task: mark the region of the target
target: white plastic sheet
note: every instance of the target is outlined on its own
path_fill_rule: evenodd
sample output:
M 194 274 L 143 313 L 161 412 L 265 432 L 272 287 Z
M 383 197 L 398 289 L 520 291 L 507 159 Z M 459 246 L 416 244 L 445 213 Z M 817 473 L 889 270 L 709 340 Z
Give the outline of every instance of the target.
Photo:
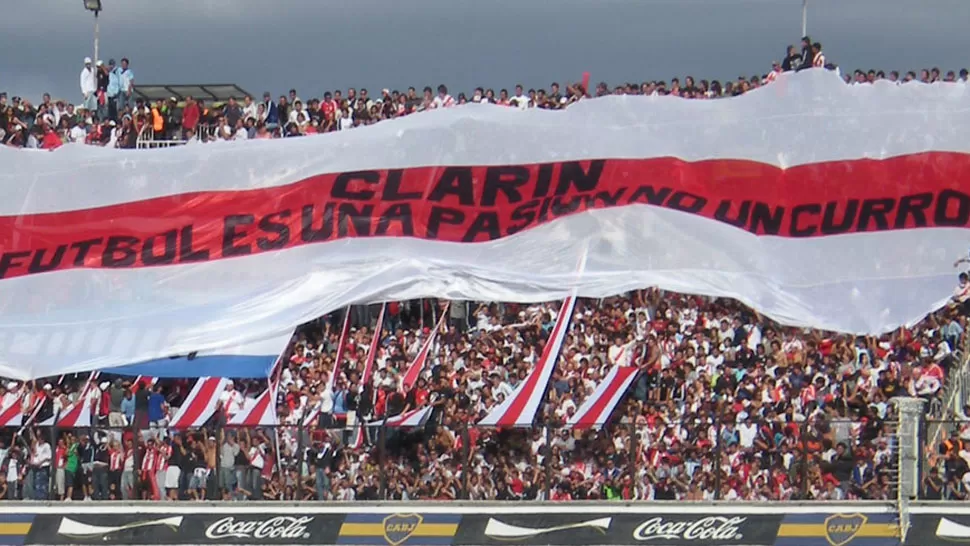
M 341 133 L 296 139 L 217 144 L 150 151 L 122 151 L 69 145 L 50 153 L 0 149 L 0 190 L 0 375 L 27 378 L 104 368 L 252 342 L 287 334 L 298 324 L 351 303 L 424 297 L 537 302 L 562 298 L 576 287 L 583 296 L 599 297 L 646 286 L 737 298 L 783 323 L 859 333 L 882 332 L 919 319 L 946 301 L 956 280 L 952 262 L 968 248 L 966 179 L 970 174 L 970 99 L 964 84 L 846 86 L 832 73 L 813 71 L 792 76 L 739 98 L 716 101 L 688 101 L 667 97 L 612 97 L 583 102 L 562 113 L 472 106 L 428 113 Z M 507 183 L 518 171 L 489 171 L 488 166 L 521 166 L 524 190 L 539 191 L 548 164 L 551 193 L 571 161 L 586 175 L 597 161 L 605 162 L 597 187 L 586 194 L 574 188 L 559 204 L 578 198 L 586 212 L 539 221 L 511 235 L 512 204 L 485 205 L 482 191 L 492 173 Z M 320 225 L 333 198 L 337 175 L 354 171 L 380 171 L 379 181 L 353 179 L 343 194 L 377 191 L 373 199 L 346 203 L 359 213 L 344 215 L 342 229 L 395 236 L 356 236 L 309 243 L 303 236 Z M 386 213 L 393 169 L 401 169 L 404 182 L 392 196 L 414 192 L 416 179 L 428 185 L 408 202 L 416 236 L 404 237 L 400 221 L 381 233 L 378 219 L 368 222 L 365 205 Z M 470 214 L 460 227 L 446 224 L 432 239 L 428 227 L 436 206 L 428 198 L 452 167 L 468 167 L 438 206 Z M 647 203 L 658 196 L 623 201 L 645 185 L 706 197 L 704 210 L 687 213 L 663 199 L 662 207 Z M 495 241 L 460 242 L 476 213 L 494 209 L 499 222 Z M 285 211 L 290 243 L 276 250 L 268 231 L 255 232 L 267 213 Z M 729 225 L 744 200 L 766 202 L 761 224 Z M 823 235 L 821 227 L 828 202 L 836 208 L 827 224 L 836 225 L 854 199 L 858 208 L 845 233 Z M 105 259 L 105 245 L 111 236 L 135 238 L 130 265 L 123 249 Z M 468 174 L 475 202 L 462 204 L 461 177 Z M 577 279 L 574 268 L 581 252 L 588 252 L 584 274 Z M 597 193 L 625 191 L 615 207 Z M 301 204 L 312 207 L 309 226 L 303 224 Z M 250 254 L 224 255 L 236 242 Z M 726 199 L 733 203 L 718 220 L 717 206 Z M 174 245 L 171 265 L 164 265 L 168 241 Z M 184 225 L 195 235 L 186 248 Z M 781 210 L 775 231 L 770 216 Z M 794 232 L 815 226 L 809 237 Z

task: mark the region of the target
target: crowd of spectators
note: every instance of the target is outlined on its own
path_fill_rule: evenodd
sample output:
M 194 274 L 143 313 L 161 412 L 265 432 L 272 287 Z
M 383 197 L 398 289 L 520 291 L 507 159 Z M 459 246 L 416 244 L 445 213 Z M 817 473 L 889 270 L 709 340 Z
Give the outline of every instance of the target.
M 226 390 L 218 417 L 201 430 L 173 431 L 165 425 L 191 389 L 191 380 L 132 383 L 131 378 L 66 377 L 0 385 L 0 408 L 22 403 L 31 425 L 0 434 L 0 496 L 7 499 L 249 499 L 326 500 L 429 499 L 568 500 L 573 499 L 690 500 L 887 499 L 894 493 L 896 440 L 890 397 L 905 395 L 926 398 L 931 415 L 940 411 L 943 385 L 965 341 L 966 306 L 948 306 L 915 326 L 881 336 L 859 337 L 780 326 L 734 301 L 648 290 L 578 303 L 547 397 L 532 430 L 481 429 L 474 424 L 513 391 L 535 363 L 555 321 L 559 303 L 519 304 L 454 302 L 421 379 L 407 393 L 400 390 L 400 376 L 429 334 L 442 307 L 434 300 L 389 303 L 372 384 L 361 385 L 359 374 L 373 337 L 376 312 L 372 307 L 355 307 L 345 362 L 335 363 L 342 311 L 300 327 L 283 362 L 278 398 L 279 428 L 225 428 L 225 415 L 266 389 L 266 381 L 237 381 Z M 260 103 L 247 96 L 218 106 L 190 98 L 147 104 L 133 97 L 134 75 L 127 60 L 103 62 L 86 59 L 81 75 L 82 101 L 76 105 L 45 96 L 39 105 L 0 93 L 0 141 L 14 147 L 52 148 L 69 141 L 134 149 L 139 138 L 190 142 L 292 136 L 343 130 L 425 110 L 481 101 L 517 108 L 560 109 L 585 98 L 610 94 L 657 94 L 699 99 L 733 96 L 770 83 L 783 71 L 836 66 L 826 63 L 819 44 L 805 38 L 800 51 L 793 45 L 769 73 L 726 83 L 687 78 L 587 89 L 579 83 L 510 92 L 479 88 L 453 98 L 446 87 L 384 91 L 374 98 L 365 89 L 327 92 L 320 99 L 300 100 L 295 89 L 275 101 L 268 92 Z M 969 427 L 945 438 L 929 459 L 924 495 L 964 499 L 970 489 Z M 640 375 L 603 430 L 571 430 L 563 426 L 612 366 L 637 366 Z M 929 70 L 907 74 L 857 71 L 843 76 L 847 83 L 967 81 L 967 74 Z M 35 426 L 68 406 L 84 390 L 97 420 L 91 428 L 63 430 Z M 425 426 L 414 429 L 367 427 L 363 447 L 353 447 L 356 426 L 426 405 L 434 408 Z M 335 372 L 334 389 L 325 387 Z
M 489 103 L 518 108 L 562 109 L 579 100 L 611 94 L 646 95 L 669 95 L 693 99 L 709 99 L 736 96 L 773 82 L 781 72 L 813 68 L 839 69 L 826 61 L 821 44 L 804 37 L 800 48 L 789 45 L 782 60 L 774 63 L 768 72 L 730 81 L 698 80 L 691 76 L 610 86 L 604 81 L 587 90 L 585 83 L 550 84 L 548 89 L 528 89 L 518 84 L 512 90 L 481 87 L 452 96 L 446 86 L 412 88 L 402 91 L 384 88 L 376 96 L 363 89 L 325 91 L 321 97 L 302 100 L 294 89 L 276 99 L 267 91 L 260 100 L 248 96 L 228 99 L 225 103 L 207 103 L 200 97 L 171 98 L 150 103 L 136 96 L 134 72 L 125 58 L 120 63 L 85 60 L 80 77 L 81 101 L 52 100 L 48 93 L 36 106 L 28 100 L 0 93 L 0 141 L 12 147 L 55 148 L 68 141 L 125 148 L 171 144 L 290 137 L 344 130 L 432 109 L 471 103 Z M 967 70 L 943 73 L 936 68 L 907 73 L 858 70 L 843 76 L 847 83 L 859 84 L 885 80 L 902 83 L 967 80 Z
M 0 486 L 6 498 L 132 498 L 338 500 L 417 499 L 568 499 L 689 500 L 886 499 L 893 495 L 896 477 L 892 396 L 905 395 L 926 398 L 932 413 L 940 411 L 943 382 L 956 363 L 967 323 L 961 306 L 946 307 L 913 327 L 870 338 L 779 326 L 734 301 L 676 294 L 650 289 L 604 299 L 579 301 L 544 405 L 533 429 L 485 429 L 474 424 L 514 390 L 535 362 L 554 323 L 560 301 L 533 305 L 455 302 L 433 346 L 431 360 L 413 389 L 403 393 L 399 379 L 442 311 L 434 300 L 389 303 L 376 357 L 373 381 L 362 388 L 358 377 L 372 340 L 376 309 L 355 306 L 343 364 L 335 365 L 342 311 L 300 327 L 283 361 L 278 396 L 279 428 L 224 428 L 224 411 L 200 431 L 168 430 L 166 423 L 192 386 L 189 380 L 132 385 L 130 379 L 103 377 L 87 391 L 97 416 L 94 428 L 62 430 L 28 427 L 14 439 L 9 429 L 0 448 L 0 468 L 7 481 Z M 563 426 L 611 366 L 637 366 L 641 373 L 603 430 L 571 430 Z M 28 385 L 28 390 L 50 393 L 37 422 L 66 406 L 88 378 L 67 378 Z M 354 447 L 355 427 L 428 404 L 434 408 L 425 425 L 411 429 L 368 427 L 362 447 Z M 222 397 L 225 411 L 240 408 L 266 388 L 265 381 L 236 381 Z M 967 464 L 950 470 L 962 484 Z M 6 399 L 20 387 L 13 382 L 0 395 Z M 325 385 L 336 369 L 333 390 Z

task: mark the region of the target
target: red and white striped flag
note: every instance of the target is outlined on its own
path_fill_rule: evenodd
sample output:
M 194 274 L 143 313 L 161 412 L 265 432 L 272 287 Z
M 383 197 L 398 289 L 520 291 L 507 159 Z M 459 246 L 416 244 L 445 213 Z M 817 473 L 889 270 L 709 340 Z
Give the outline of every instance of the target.
M 388 418 L 384 421 L 384 425 L 388 427 L 399 428 L 414 428 L 423 426 L 430 415 L 432 409 L 431 405 L 420 408 L 399 414 Z M 381 423 L 374 423 L 375 426 Z
M 90 402 L 87 398 L 88 391 L 84 391 L 77 400 L 64 409 L 59 413 L 38 424 L 45 427 L 56 426 L 59 428 L 77 428 L 90 427 L 92 423 L 92 410 Z
M 240 411 L 235 414 L 229 419 L 228 424 L 234 426 L 250 427 L 267 426 L 275 426 L 279 424 L 276 413 L 275 394 L 275 389 L 272 383 L 266 390 L 255 399 L 255 403 Z
M 339 374 L 343 360 L 350 329 L 350 325 L 351 307 L 347 307 L 345 313 L 340 335 L 338 341 L 337 351 L 333 366 L 333 369 L 327 381 L 327 389 L 333 391 L 337 375 Z
M 571 295 L 564 301 L 557 317 L 556 322 L 539 360 L 524 380 L 513 393 L 479 422 L 479 426 L 512 427 L 532 427 L 535 416 L 540 409 L 566 336 L 576 300 L 576 295 Z
M 24 395 L 32 397 L 29 408 L 24 409 L 23 413 L 29 415 L 25 422 L 21 419 L 22 423 L 20 428 L 16 434 L 18 436 L 29 426 L 33 423 L 44 406 L 49 395 L 44 391 L 36 392 L 36 393 Z
M 577 411 L 567 422 L 567 427 L 580 429 L 593 428 L 601 428 L 607 421 L 633 382 L 639 370 L 635 367 L 621 366 L 614 366 L 589 397 L 584 402 Z
M 95 382 L 101 374 L 97 371 L 90 374 L 77 399 L 71 404 L 64 408 L 57 414 L 40 423 L 39 426 L 56 426 L 59 428 L 75 428 L 90 427 L 92 424 L 92 405 L 88 397 Z
M 10 404 L 3 408 L 0 408 L 0 427 L 20 427 L 23 421 L 23 413 L 22 402 L 20 398 L 17 398 Z
M 440 331 L 445 321 L 450 303 L 450 301 L 445 307 L 435 327 L 428 337 L 422 345 L 418 353 L 407 369 L 402 379 L 401 390 L 406 391 L 410 390 L 416 382 L 426 365 L 431 348 L 436 338 L 437 333 Z
M 143 387 L 149 388 L 154 386 L 158 379 L 157 377 L 148 376 L 142 375 L 137 376 L 132 385 L 132 392 L 135 393 Z
M 365 359 L 365 366 L 362 374 L 360 387 L 362 395 L 365 389 L 372 381 L 373 370 L 382 334 L 383 323 L 387 306 L 385 301 L 382 305 L 381 309 L 368 352 Z M 363 426 L 357 426 L 356 429 L 354 442 L 352 444 L 354 449 L 360 449 L 364 443 L 364 433 Z
M 217 411 L 221 395 L 225 390 L 228 380 L 224 378 L 203 377 L 198 380 L 181 406 L 169 425 L 173 429 L 197 428 L 203 426 L 213 414 Z

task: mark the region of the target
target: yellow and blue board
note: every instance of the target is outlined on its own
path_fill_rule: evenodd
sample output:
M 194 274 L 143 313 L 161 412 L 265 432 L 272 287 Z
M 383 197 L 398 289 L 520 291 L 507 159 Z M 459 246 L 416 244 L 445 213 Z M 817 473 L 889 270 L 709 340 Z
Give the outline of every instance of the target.
M 461 515 L 447 514 L 429 514 L 402 513 L 398 514 L 348 514 L 340 528 L 337 544 L 392 546 L 450 546 L 457 532 L 461 519 Z
M 790 514 L 785 516 L 780 526 L 775 546 L 897 546 L 901 543 L 898 524 L 895 514 L 874 514 L 848 513 L 828 514 L 819 514 Z
M 35 517 L 33 514 L 0 514 L 0 546 L 14 545 L 19 546 L 24 544 Z

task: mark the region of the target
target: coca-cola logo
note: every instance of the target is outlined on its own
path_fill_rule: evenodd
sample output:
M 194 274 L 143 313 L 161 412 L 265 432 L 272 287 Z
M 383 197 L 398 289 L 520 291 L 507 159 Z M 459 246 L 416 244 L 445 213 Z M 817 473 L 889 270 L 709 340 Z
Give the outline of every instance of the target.
M 230 538 L 255 539 L 310 539 L 310 534 L 307 527 L 315 518 L 308 516 L 299 517 L 279 516 L 264 520 L 238 520 L 230 515 L 213 523 L 207 528 L 205 533 L 206 537 L 214 540 Z
M 680 521 L 666 521 L 661 517 L 656 517 L 645 521 L 636 528 L 633 534 L 635 540 L 642 541 L 647 541 L 659 539 L 678 539 L 690 541 L 729 541 L 738 540 L 744 538 L 739 527 L 748 519 L 744 517 L 733 517 L 711 516 L 696 520 Z

